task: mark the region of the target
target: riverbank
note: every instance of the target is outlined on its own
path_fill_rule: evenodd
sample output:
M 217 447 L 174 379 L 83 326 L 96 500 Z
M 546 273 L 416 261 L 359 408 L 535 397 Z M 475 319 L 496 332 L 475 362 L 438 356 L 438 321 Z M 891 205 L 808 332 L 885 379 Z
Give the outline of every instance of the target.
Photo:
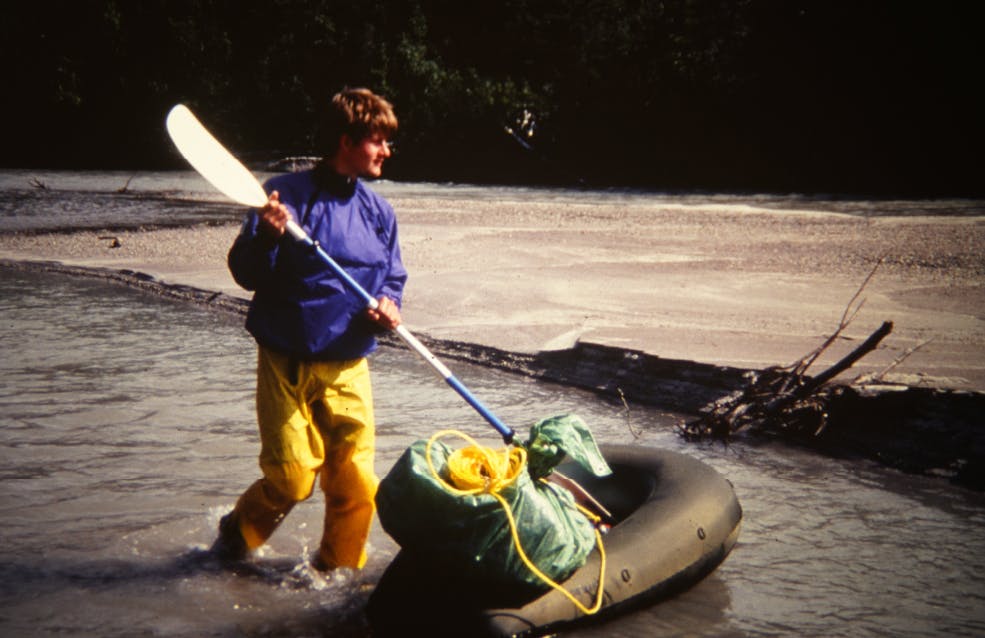
M 892 320 L 896 327 L 881 349 L 864 358 L 859 370 L 879 371 L 908 349 L 928 342 L 901 363 L 887 378 L 908 385 L 985 391 L 985 217 L 861 217 L 826 213 L 771 211 L 739 207 L 626 205 L 484 202 L 409 197 L 392 201 L 399 213 L 404 260 L 411 274 L 403 313 L 410 328 L 438 339 L 473 343 L 521 353 L 565 349 L 580 341 L 645 352 L 661 357 L 745 368 L 787 364 L 812 349 L 836 327 L 847 303 L 881 256 L 885 259 L 864 291 L 865 305 L 842 339 L 818 365 L 838 358 L 885 320 Z M 50 260 L 72 265 L 141 271 L 165 282 L 190 285 L 247 298 L 225 271 L 225 254 L 238 229 L 237 225 L 117 232 L 119 247 L 103 232 L 0 236 L 0 258 Z
M 664 401 L 691 409 L 710 395 L 736 386 L 744 370 L 788 364 L 814 349 L 836 328 L 848 302 L 881 257 L 882 261 L 863 293 L 865 302 L 856 319 L 810 371 L 819 372 L 848 352 L 886 319 L 895 322 L 892 334 L 839 381 L 848 382 L 858 374 L 880 372 L 913 348 L 917 348 L 885 376 L 880 392 L 918 389 L 928 396 L 985 391 L 985 217 L 863 217 L 819 212 L 766 210 L 740 206 L 625 204 L 477 201 L 449 198 L 393 197 L 400 221 L 404 260 L 411 274 L 403 313 L 410 329 L 466 357 L 485 357 L 492 365 L 554 371 L 555 379 L 638 398 L 649 388 L 663 393 Z M 248 296 L 228 277 L 224 257 L 239 227 L 232 225 L 114 232 L 115 242 L 102 232 L 0 236 L 0 259 L 58 263 L 77 268 L 143 273 L 163 287 L 199 289 L 243 304 Z

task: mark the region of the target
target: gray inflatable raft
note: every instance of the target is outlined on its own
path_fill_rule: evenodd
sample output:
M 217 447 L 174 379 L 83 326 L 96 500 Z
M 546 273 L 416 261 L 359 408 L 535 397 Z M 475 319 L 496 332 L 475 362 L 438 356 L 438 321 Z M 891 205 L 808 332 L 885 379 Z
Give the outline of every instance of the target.
M 616 523 L 604 538 L 607 559 L 602 610 L 587 617 L 566 596 L 552 590 L 531 601 L 510 601 L 508 606 L 486 606 L 482 592 L 464 592 L 455 586 L 453 573 L 438 566 L 419 562 L 402 550 L 383 575 L 366 608 L 375 637 L 419 632 L 426 635 L 529 636 L 548 634 L 573 625 L 602 622 L 613 615 L 668 597 L 689 587 L 710 573 L 726 558 L 738 539 L 742 511 L 731 484 L 711 467 L 691 457 L 672 451 L 632 446 L 602 446 L 602 451 L 614 474 L 598 479 L 572 463 L 558 469 L 580 484 L 613 514 Z M 583 566 L 562 584 L 588 608 L 595 602 L 599 574 L 599 555 L 596 549 Z M 498 605 L 505 599 L 489 593 Z

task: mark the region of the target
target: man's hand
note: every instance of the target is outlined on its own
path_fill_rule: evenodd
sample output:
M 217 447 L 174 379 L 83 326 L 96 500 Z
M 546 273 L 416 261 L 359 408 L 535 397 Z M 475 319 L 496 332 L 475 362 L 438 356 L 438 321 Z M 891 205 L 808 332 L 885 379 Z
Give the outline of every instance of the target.
M 369 319 L 388 330 L 394 330 L 401 322 L 401 318 L 399 309 L 396 303 L 391 299 L 385 296 L 381 296 L 378 300 L 378 308 L 374 310 L 368 308 L 366 312 Z
M 259 210 L 259 226 L 260 230 L 271 239 L 279 239 L 285 232 L 286 224 L 291 218 L 288 209 L 279 200 L 279 192 L 273 191 L 270 195 L 267 204 Z

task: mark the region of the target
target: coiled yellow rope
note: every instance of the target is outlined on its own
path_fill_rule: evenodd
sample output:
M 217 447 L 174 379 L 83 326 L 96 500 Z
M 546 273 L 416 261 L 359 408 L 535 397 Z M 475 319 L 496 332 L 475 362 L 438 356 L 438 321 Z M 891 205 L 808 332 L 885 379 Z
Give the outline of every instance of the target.
M 514 545 L 520 558 L 527 568 L 543 582 L 564 595 L 584 614 L 592 615 L 601 609 L 604 591 L 603 583 L 606 566 L 606 557 L 601 535 L 597 523 L 601 520 L 590 511 L 576 504 L 579 510 L 595 524 L 595 534 L 600 556 L 600 570 L 596 600 L 592 607 L 588 608 L 563 587 L 541 571 L 528 557 L 522 547 L 514 517 L 510 506 L 498 491 L 515 483 L 526 463 L 526 450 L 519 447 L 504 448 L 497 451 L 480 445 L 467 435 L 459 431 L 443 430 L 435 433 L 429 440 L 426 452 L 428 467 L 437 481 L 453 494 L 467 496 L 488 493 L 502 505 L 509 524 Z M 447 459 L 449 477 L 447 481 L 440 476 L 432 462 L 431 449 L 436 440 L 446 436 L 457 436 L 465 440 L 470 446 L 452 452 Z

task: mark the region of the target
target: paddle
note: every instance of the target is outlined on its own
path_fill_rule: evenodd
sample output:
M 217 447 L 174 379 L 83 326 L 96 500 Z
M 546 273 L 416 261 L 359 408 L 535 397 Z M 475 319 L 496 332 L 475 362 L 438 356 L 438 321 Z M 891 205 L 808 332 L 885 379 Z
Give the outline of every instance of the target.
M 233 200 L 248 206 L 259 208 L 267 204 L 268 196 L 251 172 L 245 167 L 216 140 L 186 106 L 180 104 L 173 107 L 166 118 L 166 127 L 171 138 L 178 150 L 197 172 L 221 192 Z M 430 365 L 442 378 L 450 386 L 488 422 L 497 430 L 507 444 L 512 444 L 515 433 L 486 408 L 403 324 L 394 329 L 404 342 Z M 289 220 L 286 229 L 295 239 L 302 242 L 320 257 L 336 275 L 372 309 L 378 308 L 378 302 L 364 289 L 293 220 Z

